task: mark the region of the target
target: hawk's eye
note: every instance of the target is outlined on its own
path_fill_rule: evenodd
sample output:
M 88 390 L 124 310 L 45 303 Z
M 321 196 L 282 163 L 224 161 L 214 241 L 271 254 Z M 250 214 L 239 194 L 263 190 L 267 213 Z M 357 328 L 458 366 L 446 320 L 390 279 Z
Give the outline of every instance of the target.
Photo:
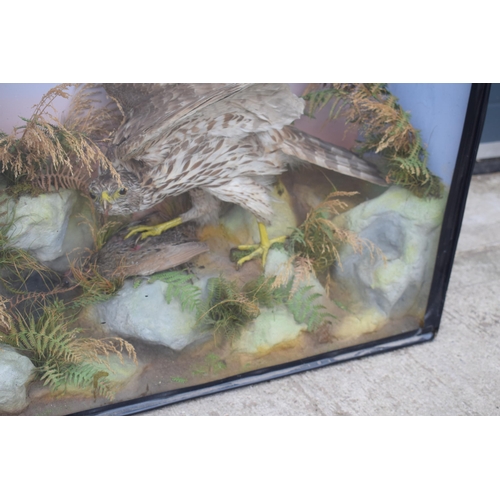
M 121 195 L 125 195 L 127 192 L 127 188 L 123 188 L 119 190 L 119 194 Z
M 96 199 L 96 195 L 92 192 L 89 192 L 90 197 L 95 200 Z

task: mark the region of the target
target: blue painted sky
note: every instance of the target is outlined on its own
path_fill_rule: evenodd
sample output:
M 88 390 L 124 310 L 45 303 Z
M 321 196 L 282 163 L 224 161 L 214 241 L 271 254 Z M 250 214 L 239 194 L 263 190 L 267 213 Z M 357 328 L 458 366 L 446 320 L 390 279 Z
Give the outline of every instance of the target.
M 394 95 L 398 97 L 402 108 L 411 113 L 411 122 L 414 127 L 420 130 L 422 139 L 427 148 L 429 155 L 428 166 L 431 171 L 443 179 L 446 184 L 450 185 L 456 161 L 463 128 L 471 84 L 390 84 L 389 88 Z

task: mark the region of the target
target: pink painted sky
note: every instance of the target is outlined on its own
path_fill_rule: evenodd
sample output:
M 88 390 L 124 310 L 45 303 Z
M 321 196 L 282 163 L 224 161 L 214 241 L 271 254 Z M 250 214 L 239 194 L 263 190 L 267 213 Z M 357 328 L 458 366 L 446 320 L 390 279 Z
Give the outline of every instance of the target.
M 0 130 L 6 133 L 11 133 L 13 127 L 23 125 L 23 121 L 19 117 L 29 118 L 33 110 L 33 106 L 37 104 L 46 92 L 57 84 L 52 83 L 10 84 L 0 83 Z M 60 114 L 66 107 L 68 103 L 66 99 L 61 98 L 57 98 L 54 102 L 55 107 L 58 112 L 55 116 L 60 116 Z

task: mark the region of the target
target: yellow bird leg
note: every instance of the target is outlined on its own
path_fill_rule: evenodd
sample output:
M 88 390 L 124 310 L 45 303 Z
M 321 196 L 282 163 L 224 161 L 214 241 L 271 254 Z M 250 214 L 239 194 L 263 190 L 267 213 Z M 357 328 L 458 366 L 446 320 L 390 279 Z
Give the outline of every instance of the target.
M 152 226 L 141 225 L 134 228 L 125 236 L 125 240 L 126 239 L 133 235 L 142 231 L 141 240 L 151 236 L 157 236 L 167 230 L 177 226 L 183 222 L 181 218 L 179 217 L 167 222 Z
M 264 267 L 266 262 L 266 261 L 269 250 L 273 244 L 278 243 L 282 243 L 286 241 L 287 236 L 281 236 L 270 240 L 264 223 L 258 222 L 259 231 L 260 237 L 260 244 L 254 245 L 241 245 L 237 247 L 240 250 L 254 250 L 250 254 L 238 260 L 237 265 L 239 267 L 244 263 L 249 261 L 257 257 L 262 256 L 262 263 Z

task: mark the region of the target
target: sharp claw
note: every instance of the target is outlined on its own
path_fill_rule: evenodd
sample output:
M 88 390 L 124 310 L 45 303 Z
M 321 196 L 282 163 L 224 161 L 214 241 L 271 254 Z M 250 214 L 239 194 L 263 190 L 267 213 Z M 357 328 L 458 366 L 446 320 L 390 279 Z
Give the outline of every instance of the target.
M 176 226 L 182 223 L 181 218 L 176 218 L 171 221 L 153 226 L 146 226 L 142 225 L 134 228 L 125 236 L 125 240 L 134 234 L 142 232 L 139 239 L 143 240 L 151 236 L 158 236 L 164 231 L 171 228 Z
M 124 239 L 126 239 L 139 232 L 144 230 L 145 229 L 141 227 L 137 227 L 128 232 Z
M 244 263 L 254 259 L 255 258 L 264 253 L 265 249 L 261 246 L 255 245 L 253 245 L 254 248 L 257 247 L 255 250 L 248 255 L 239 259 L 237 263 L 237 267 L 240 268 Z
M 268 240 L 266 244 L 250 245 L 239 245 L 237 248 L 240 250 L 253 250 L 252 252 L 238 260 L 236 264 L 238 269 L 245 263 L 261 255 L 262 265 L 265 266 L 267 260 L 267 256 L 271 247 L 275 243 L 282 243 L 286 241 L 287 236 L 282 236 L 272 239 L 273 240 Z

